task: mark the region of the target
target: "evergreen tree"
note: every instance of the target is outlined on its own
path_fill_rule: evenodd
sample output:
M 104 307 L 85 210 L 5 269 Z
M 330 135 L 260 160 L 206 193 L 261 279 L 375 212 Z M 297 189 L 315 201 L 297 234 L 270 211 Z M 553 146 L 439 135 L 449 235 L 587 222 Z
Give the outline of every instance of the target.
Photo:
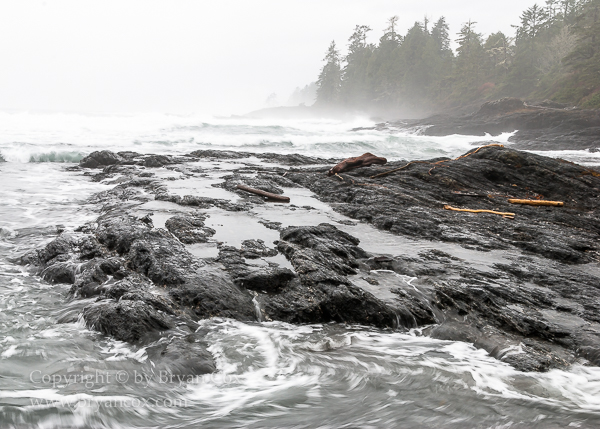
M 523 12 L 520 18 L 521 20 L 521 25 L 517 27 L 517 40 L 531 40 L 540 34 L 540 32 L 548 26 L 549 18 L 548 11 L 536 4 Z
M 449 26 L 446 22 L 445 18 L 441 16 L 432 29 L 431 34 L 435 44 L 437 50 L 444 56 L 452 56 L 452 52 L 450 47 Z
M 432 82 L 430 86 L 430 96 L 434 102 L 443 99 L 452 92 L 451 87 L 452 83 L 451 79 L 453 67 L 454 57 L 450 44 L 449 26 L 444 17 L 440 17 L 432 29 L 431 34 L 431 38 L 434 45 L 435 52 L 435 56 L 432 67 Z
M 503 96 L 550 98 L 560 101 L 583 103 L 587 106 L 600 106 L 600 0 L 545 0 L 544 6 L 535 5 L 523 11 L 516 29 L 516 37 L 512 38 L 501 32 L 491 33 L 483 43 L 482 35 L 475 31 L 475 22 L 466 22 L 458 34 L 456 56 L 450 46 L 449 28 L 443 16 L 435 21 L 426 16 L 422 22 L 416 22 L 402 37 L 399 33 L 397 15 L 390 18 L 377 46 L 367 43 L 366 38 L 371 29 L 363 25 L 356 26 L 350 38 L 344 67 L 340 71 L 340 56 L 333 43 L 328 52 L 325 65 L 319 77 L 317 103 L 322 104 L 339 103 L 348 107 L 388 109 L 401 107 L 428 108 L 443 105 L 459 104 Z
M 425 29 L 425 23 L 416 22 L 406 35 L 400 48 L 400 55 L 404 67 L 402 79 L 400 96 L 404 99 L 404 102 L 417 103 L 422 99 L 426 98 L 432 77 L 430 63 L 432 58 L 431 54 L 425 55 L 431 38 L 429 34 Z M 433 48 L 433 41 L 429 48 L 430 52 Z
M 503 32 L 498 32 L 490 35 L 485 42 L 484 47 L 488 60 L 486 65 L 487 67 L 487 79 L 497 82 L 505 77 L 512 63 L 514 52 L 514 48 L 512 45 L 512 39 L 508 38 Z
M 573 70 L 575 74 L 573 78 L 577 88 L 576 92 L 570 96 L 581 99 L 588 98 L 585 102 L 587 107 L 600 107 L 600 0 L 588 0 L 579 4 L 581 8 L 574 27 L 574 31 L 578 38 L 576 45 L 572 52 L 565 58 L 564 62 Z
M 369 78 L 368 87 L 370 91 L 371 101 L 374 105 L 385 108 L 393 107 L 396 98 L 398 77 L 396 72 L 397 68 L 397 62 L 396 60 L 398 47 L 402 42 L 402 38 L 396 31 L 397 16 L 393 16 L 388 21 L 388 26 L 385 30 L 383 35 L 380 39 L 378 47 L 374 49 L 369 61 L 367 72 Z
M 465 102 L 470 101 L 476 98 L 479 86 L 483 83 L 485 54 L 482 43 L 482 36 L 474 30 L 476 22 L 468 21 L 462 27 L 457 40 L 458 45 L 457 52 L 454 85 L 454 96 L 458 102 Z
M 560 10 L 560 14 L 562 18 L 565 23 L 572 23 L 576 17 L 579 11 L 581 6 L 581 2 L 577 0 L 560 0 L 559 4 Z
M 340 54 L 336 47 L 335 41 L 332 41 L 329 47 L 325 59 L 324 57 L 325 64 L 317 80 L 317 95 L 316 104 L 321 105 L 333 105 L 338 103 L 341 83 L 341 77 Z
M 367 34 L 372 30 L 368 26 L 362 25 L 357 25 L 354 32 L 349 39 L 349 50 L 347 56 L 345 57 L 346 63 L 342 73 L 341 98 L 347 105 L 354 106 L 358 106 L 363 105 L 370 100 L 368 77 L 369 61 L 374 48 L 373 46 L 367 44 L 366 40 Z
M 518 96 L 536 90 L 542 76 L 538 67 L 543 50 L 544 45 L 548 42 L 549 35 L 548 30 L 550 22 L 547 10 L 536 4 L 525 10 L 520 17 L 521 25 L 516 26 L 516 33 L 515 54 L 512 66 L 503 83 L 503 95 Z

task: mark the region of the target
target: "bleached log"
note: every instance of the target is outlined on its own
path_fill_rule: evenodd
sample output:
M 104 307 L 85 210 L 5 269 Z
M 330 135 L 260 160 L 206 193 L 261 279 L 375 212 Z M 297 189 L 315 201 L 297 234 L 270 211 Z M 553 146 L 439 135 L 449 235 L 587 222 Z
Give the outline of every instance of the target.
M 528 205 L 537 206 L 551 206 L 560 207 L 564 206 L 564 202 L 560 201 L 535 200 L 525 199 L 509 199 L 508 202 L 514 204 Z
M 265 197 L 271 200 L 274 200 L 282 202 L 290 202 L 290 198 L 282 195 L 275 194 L 261 190 L 252 188 L 244 185 L 238 184 L 237 187 L 238 189 L 243 190 L 247 192 L 253 193 L 257 195 Z
M 455 208 L 449 205 L 445 205 L 444 208 L 446 210 L 462 212 L 477 213 L 487 213 L 491 214 L 500 215 L 504 217 L 514 217 L 516 213 L 505 212 L 501 212 L 490 210 L 479 210 L 465 209 L 461 209 Z

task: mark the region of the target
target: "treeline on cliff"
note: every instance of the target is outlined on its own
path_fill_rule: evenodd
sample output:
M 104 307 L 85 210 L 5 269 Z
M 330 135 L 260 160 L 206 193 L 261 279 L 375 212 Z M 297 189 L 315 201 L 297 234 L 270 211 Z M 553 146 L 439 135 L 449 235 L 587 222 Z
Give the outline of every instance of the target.
M 457 106 L 508 96 L 539 99 L 548 99 L 561 103 L 575 104 L 587 108 L 600 108 L 600 0 L 547 0 L 544 6 L 535 5 L 522 13 L 514 37 L 498 32 L 490 34 L 486 39 L 477 30 L 477 22 L 465 21 L 455 39 L 457 50 L 451 48 L 452 36 L 445 18 L 416 22 L 403 36 L 397 32 L 397 17 L 389 18 L 389 25 L 377 44 L 366 43 L 370 29 L 367 25 L 357 25 L 349 39 L 348 52 L 343 58 L 335 42 L 330 43 L 318 81 L 316 105 L 363 109 L 367 108 L 394 109 L 408 108 L 427 109 Z

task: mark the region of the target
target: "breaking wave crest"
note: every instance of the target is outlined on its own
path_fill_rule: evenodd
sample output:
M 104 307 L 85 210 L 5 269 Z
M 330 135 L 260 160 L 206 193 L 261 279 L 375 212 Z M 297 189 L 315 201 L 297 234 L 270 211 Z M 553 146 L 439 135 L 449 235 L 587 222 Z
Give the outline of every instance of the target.
M 58 152 L 52 151 L 47 153 L 41 153 L 31 154 L 29 158 L 29 162 L 47 162 L 70 163 L 78 163 L 85 155 L 80 152 Z

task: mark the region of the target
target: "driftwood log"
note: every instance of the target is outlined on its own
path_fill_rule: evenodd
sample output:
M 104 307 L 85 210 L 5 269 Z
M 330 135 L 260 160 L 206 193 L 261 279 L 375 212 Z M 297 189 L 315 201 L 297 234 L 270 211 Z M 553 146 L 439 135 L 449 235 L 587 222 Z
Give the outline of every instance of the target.
M 455 208 L 449 205 L 445 205 L 444 208 L 446 210 L 456 211 L 460 212 L 479 213 L 486 213 L 500 215 L 504 217 L 511 217 L 511 218 L 515 216 L 515 213 L 503 212 L 494 211 L 490 210 L 479 210 L 465 209 L 461 209 Z
M 551 206 L 560 207 L 564 206 L 564 202 L 560 201 L 535 200 L 523 199 L 509 199 L 508 202 L 513 204 L 517 204 L 537 206 Z
M 277 201 L 282 202 L 290 202 L 290 198 L 282 195 L 275 194 L 261 190 L 252 188 L 244 185 L 238 184 L 237 188 L 244 191 L 256 194 L 257 195 L 262 196 L 268 199 Z
M 366 153 L 358 157 L 347 158 L 328 171 L 328 176 L 334 175 L 358 168 L 365 167 L 375 164 L 382 165 L 387 163 L 387 159 L 382 157 L 378 157 L 370 153 Z

